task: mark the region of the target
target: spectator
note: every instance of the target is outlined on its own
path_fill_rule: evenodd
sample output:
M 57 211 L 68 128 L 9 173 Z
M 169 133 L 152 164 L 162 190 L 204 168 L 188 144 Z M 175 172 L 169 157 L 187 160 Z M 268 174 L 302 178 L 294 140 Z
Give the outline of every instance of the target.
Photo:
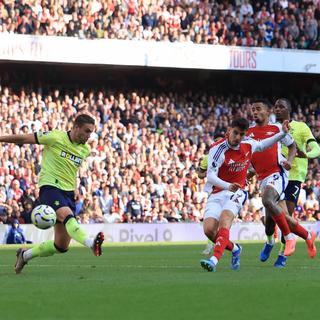
M 143 209 L 140 201 L 138 198 L 137 192 L 135 190 L 132 195 L 129 196 L 129 200 L 127 204 L 127 211 L 126 209 L 127 215 L 130 215 L 130 220 L 133 222 L 139 222 L 143 214 Z
M 26 242 L 26 241 L 23 230 L 19 227 L 19 221 L 15 219 L 12 224 L 7 233 L 5 237 L 6 240 L 5 241 L 6 244 L 25 244 Z
M 4 33 L 11 33 L 75 37 L 91 39 L 120 39 L 176 42 L 181 41 L 191 41 L 198 43 L 229 45 L 261 46 L 315 49 L 319 49 L 318 27 L 319 9 L 313 4 L 305 5 L 305 1 L 290 2 L 286 0 L 260 2 L 246 0 L 233 2 L 226 1 L 222 2 L 207 1 L 187 2 L 164 0 L 137 6 L 137 1 L 129 1 L 122 3 L 121 9 L 104 9 L 100 1 L 96 7 L 92 1 L 78 2 L 76 11 L 72 6 L 70 1 L 62 1 L 53 6 L 48 2 L 42 2 L 40 6 L 21 5 L 21 1 L 14 1 L 12 8 L 0 2 L 0 31 Z M 283 39 L 271 42 L 276 31 L 282 33 Z
M 20 131 L 26 133 L 36 129 L 48 130 L 56 127 L 68 130 L 69 124 L 72 120 L 75 108 L 85 108 L 97 116 L 97 133 L 90 142 L 92 153 L 79 172 L 78 187 L 76 194 L 79 219 L 82 223 L 157 221 L 159 214 L 171 222 L 197 222 L 202 220 L 205 197 L 202 191 L 203 182 L 196 177 L 194 168 L 198 167 L 201 158 L 213 141 L 214 134 L 225 132 L 233 115 L 237 114 L 250 119 L 249 105 L 254 98 L 243 96 L 218 96 L 214 94 L 171 92 L 158 93 L 152 90 L 117 93 L 105 90 L 72 91 L 64 93 L 57 88 L 49 89 L 44 87 L 40 90 L 23 89 L 16 92 L 12 89 L 1 85 L 0 90 L 0 115 L 3 120 L 0 124 L 0 134 L 9 134 Z M 10 224 L 15 218 L 20 219 L 20 223 L 30 222 L 31 202 L 36 206 L 40 191 L 35 187 L 40 166 L 40 146 L 1 144 L 0 149 L 2 156 L 0 163 L 0 222 Z M 298 219 L 307 219 L 306 209 L 318 209 L 319 177 L 320 162 L 316 159 L 310 162 L 308 178 L 300 193 L 299 204 L 295 213 Z M 302 98 L 293 114 L 293 119 L 309 123 L 316 138 L 320 138 L 319 124 L 320 112 L 319 101 L 307 101 Z M 259 186 L 254 178 L 248 187 L 250 206 L 245 208 L 242 219 L 257 221 L 261 204 L 259 198 Z

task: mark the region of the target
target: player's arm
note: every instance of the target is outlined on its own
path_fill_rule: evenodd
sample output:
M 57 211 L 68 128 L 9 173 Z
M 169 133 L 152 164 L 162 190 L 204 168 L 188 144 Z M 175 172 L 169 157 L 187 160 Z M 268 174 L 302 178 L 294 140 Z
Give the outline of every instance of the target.
M 292 165 L 292 163 L 296 155 L 297 151 L 296 143 L 294 142 L 288 146 L 288 159 L 284 161 L 281 163 L 284 168 L 285 169 L 289 171 L 291 169 Z
M 258 141 L 251 139 L 252 151 L 253 152 L 260 152 L 265 150 L 266 149 L 267 149 L 284 138 L 285 138 L 286 135 L 288 135 L 289 129 L 289 122 L 287 119 L 285 122 L 284 120 L 282 127 L 282 131 L 278 133 L 267 139 L 264 139 L 260 141 Z
M 207 180 L 207 183 L 209 183 L 216 187 L 217 187 L 224 190 L 228 190 L 233 192 L 237 191 L 240 187 L 240 185 L 236 183 L 230 183 L 223 180 L 218 177 L 218 171 L 223 162 L 222 156 L 220 156 L 217 160 L 216 158 L 217 148 L 212 148 L 209 153 L 208 158 Z
M 306 142 L 306 145 L 309 150 L 307 153 L 306 151 L 306 153 L 301 150 L 298 149 L 297 152 L 297 157 L 302 158 L 306 158 L 311 159 L 316 158 L 320 156 L 320 148 L 310 129 L 306 124 L 303 131 L 302 129 L 302 131 L 303 137 Z
M 37 142 L 35 134 L 18 134 L 16 135 L 12 135 L 0 136 L 0 142 L 5 143 L 12 143 L 20 145 L 25 144 L 36 144 Z
M 309 159 L 311 159 L 316 158 L 320 156 L 320 148 L 318 143 L 314 140 L 315 141 L 311 141 L 306 145 L 311 149 L 306 153 L 306 157 Z
M 296 155 L 297 151 L 297 147 L 295 142 L 291 135 L 286 135 L 280 142 L 288 148 L 288 158 L 280 164 L 287 170 L 290 170 L 292 166 L 292 163 Z
M 252 166 L 253 165 L 251 165 L 248 170 L 246 179 L 247 183 L 249 183 L 253 180 L 252 179 L 256 174 L 256 172 Z

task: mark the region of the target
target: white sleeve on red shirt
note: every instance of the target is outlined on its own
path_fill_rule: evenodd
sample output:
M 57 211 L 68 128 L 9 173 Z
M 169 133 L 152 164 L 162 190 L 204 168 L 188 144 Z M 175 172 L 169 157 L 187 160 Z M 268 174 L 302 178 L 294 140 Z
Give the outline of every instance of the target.
M 286 134 L 285 137 L 280 140 L 281 144 L 282 144 L 288 147 L 289 146 L 293 144 L 294 142 L 294 140 L 290 134 Z M 273 125 L 277 126 L 279 128 L 279 132 L 282 132 L 282 125 L 279 123 L 274 123 Z
M 294 142 L 294 140 L 290 134 L 286 134 L 286 136 L 282 139 L 281 140 L 281 144 L 282 144 L 288 147 L 289 146 L 293 144 Z
M 224 161 L 224 149 L 228 147 L 223 148 L 222 144 L 219 145 L 212 148 L 211 148 L 208 156 L 208 160 L 207 179 L 207 183 L 218 188 L 227 190 L 229 189 L 230 183 L 227 182 L 219 178 L 218 175 L 219 168 L 220 168 Z
M 260 141 L 255 140 L 251 138 L 248 138 L 244 141 L 247 143 L 251 144 L 252 148 L 252 153 L 256 152 L 260 152 L 270 147 L 285 137 L 286 133 L 282 132 L 276 134 L 270 138 L 264 139 Z

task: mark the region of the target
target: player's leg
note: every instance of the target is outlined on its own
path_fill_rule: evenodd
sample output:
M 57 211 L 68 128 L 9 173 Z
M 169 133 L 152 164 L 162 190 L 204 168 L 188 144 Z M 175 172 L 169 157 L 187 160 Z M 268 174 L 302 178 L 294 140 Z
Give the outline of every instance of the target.
M 218 227 L 218 220 L 212 217 L 209 217 L 205 219 L 203 225 L 204 232 L 208 239 L 207 244 L 205 250 L 203 250 L 202 254 L 207 255 L 209 256 L 212 252 L 212 250 L 214 246 L 214 240 L 216 236 Z
M 267 240 L 261 252 L 260 253 L 260 259 L 262 262 L 266 261 L 269 257 L 272 249 L 275 242 L 274 235 L 275 237 L 276 225 L 272 217 L 270 211 L 269 211 L 264 207 L 263 206 L 261 220 L 265 228 L 265 232 L 267 239 Z M 270 181 L 274 184 L 273 174 L 272 176 L 267 177 L 261 181 L 260 182 L 260 186 L 262 193 L 263 193 L 266 187 Z
M 220 217 L 220 214 L 222 210 L 222 204 L 221 206 L 222 201 L 226 198 L 226 192 L 228 191 L 223 191 L 216 194 L 214 194 L 210 195 L 207 201 L 204 214 L 204 222 L 203 224 L 204 232 L 211 243 L 215 243 L 216 238 L 218 230 L 218 226 Z M 226 249 L 230 251 L 234 248 L 234 244 L 230 241 L 227 246 Z M 210 254 L 212 251 L 211 249 Z
M 30 260 L 37 257 L 48 257 L 53 255 L 56 253 L 64 253 L 68 251 L 69 244 L 71 239 L 67 233 L 64 226 L 60 222 L 54 226 L 54 240 L 49 240 L 35 246 L 29 249 L 24 249 L 20 248 L 17 252 L 17 260 L 15 266 L 15 272 L 20 273 L 25 265 Z
M 286 189 L 285 194 L 286 204 L 290 218 L 289 218 L 293 224 L 292 228 L 293 232 L 305 240 L 308 248 L 308 253 L 309 257 L 314 258 L 317 252 L 315 244 L 316 234 L 315 232 L 309 232 L 299 224 L 296 220 L 291 217 L 297 204 L 301 187 L 301 182 L 292 180 L 289 183 Z
M 224 210 L 221 214 L 219 224 L 219 228 L 216 239 L 213 255 L 210 259 L 206 260 L 201 260 L 201 266 L 208 271 L 213 272 L 215 271 L 216 267 L 216 266 L 221 258 L 229 240 L 229 230 L 231 227 L 232 222 L 234 218 L 234 216 L 232 212 L 228 210 Z
M 208 217 L 204 219 L 203 227 L 204 231 L 204 232 L 208 239 L 209 239 L 210 243 L 214 244 L 216 242 L 219 224 L 219 220 L 213 217 L 207 215 L 204 215 Z M 234 243 L 230 241 L 227 243 L 226 250 L 231 251 L 234 249 Z M 211 251 L 210 251 L 208 255 L 211 254 Z
M 224 251 L 230 243 L 229 234 L 230 229 L 235 216 L 238 214 L 242 206 L 247 198 L 247 193 L 241 190 L 240 190 L 235 193 L 228 192 L 224 192 L 223 200 L 221 198 L 222 210 L 219 220 L 218 232 L 215 241 L 215 245 L 213 255 L 210 259 L 206 260 L 201 260 L 201 266 L 205 269 L 209 271 L 215 271 L 217 265 L 222 256 Z M 240 255 L 242 250 L 241 246 L 237 244 L 233 244 L 232 253 L 231 268 L 234 270 L 238 270 L 240 267 Z
M 209 216 L 205 214 L 205 218 L 203 224 L 203 229 L 205 234 L 209 240 L 213 242 L 215 241 L 218 230 L 219 221 L 215 218 L 217 217 Z
M 102 232 L 100 232 L 96 235 L 95 239 L 92 239 L 76 220 L 73 213 L 75 209 L 74 192 L 61 190 L 57 188 L 49 186 L 43 186 L 40 190 L 40 198 L 41 202 L 50 206 L 56 211 L 57 217 L 57 221 L 61 222 L 64 226 L 69 237 L 93 250 L 94 255 L 98 256 L 101 255 L 101 246 L 104 240 L 104 236 Z
M 275 243 L 274 237 L 275 229 L 276 225 L 269 211 L 266 208 L 266 213 L 264 217 L 265 227 L 265 233 L 267 237 L 267 240 L 261 252 L 260 253 L 260 261 L 264 262 L 267 261 L 270 256 L 270 255 Z
M 69 207 L 61 207 L 56 211 L 57 215 L 57 220 L 63 223 L 64 226 L 69 237 L 73 239 L 83 245 L 93 250 L 94 255 L 99 256 L 102 254 L 101 247 L 104 240 L 104 236 L 102 232 L 98 233 L 95 238 L 89 237 L 87 233 L 81 226 L 75 218 L 72 211 Z
M 213 250 L 214 244 L 209 238 L 207 241 L 207 243 L 205 248 L 202 252 L 202 254 L 207 256 L 211 254 L 212 250 Z
M 286 214 L 281 207 L 277 203 L 281 194 L 277 192 L 275 188 L 270 185 L 267 185 L 264 190 L 262 197 L 262 201 L 265 207 L 270 213 L 272 218 L 279 227 L 286 241 L 285 255 L 288 256 L 292 255 L 295 250 L 295 237 L 291 232 L 288 224 L 286 218 Z
M 285 196 L 286 202 L 282 201 L 281 204 L 282 208 L 284 205 L 287 209 L 288 214 L 286 217 L 291 231 L 301 238 L 305 240 L 308 248 L 308 254 L 310 258 L 314 258 L 317 252 L 315 244 L 316 235 L 315 232 L 310 232 L 305 229 L 299 222 L 292 217 L 292 215 L 296 206 L 301 186 L 301 181 L 289 181 L 288 185 L 285 192 Z
M 278 203 L 284 209 L 285 207 L 288 213 L 286 217 L 291 231 L 300 237 L 305 240 L 308 248 L 308 253 L 309 257 L 314 258 L 317 252 L 315 244 L 316 235 L 315 232 L 309 232 L 296 221 L 292 216 L 293 213 L 296 206 L 300 191 L 301 185 L 301 181 L 289 181 L 288 185 L 285 191 L 285 200 Z M 285 242 L 282 236 L 280 254 L 284 251 L 285 247 Z

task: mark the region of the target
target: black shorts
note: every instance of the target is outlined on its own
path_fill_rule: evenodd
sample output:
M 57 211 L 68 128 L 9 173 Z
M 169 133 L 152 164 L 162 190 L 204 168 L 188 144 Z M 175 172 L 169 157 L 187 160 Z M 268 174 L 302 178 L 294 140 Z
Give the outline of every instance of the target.
M 65 191 L 57 188 L 53 186 L 42 186 L 40 189 L 40 200 L 41 204 L 49 205 L 51 207 L 56 211 L 60 208 L 63 207 L 69 207 L 72 211 L 74 215 L 75 212 L 75 195 L 73 191 Z
M 285 190 L 285 200 L 288 201 L 293 202 L 296 206 L 297 204 L 302 182 L 293 180 L 290 181 L 289 179 L 289 182 Z

